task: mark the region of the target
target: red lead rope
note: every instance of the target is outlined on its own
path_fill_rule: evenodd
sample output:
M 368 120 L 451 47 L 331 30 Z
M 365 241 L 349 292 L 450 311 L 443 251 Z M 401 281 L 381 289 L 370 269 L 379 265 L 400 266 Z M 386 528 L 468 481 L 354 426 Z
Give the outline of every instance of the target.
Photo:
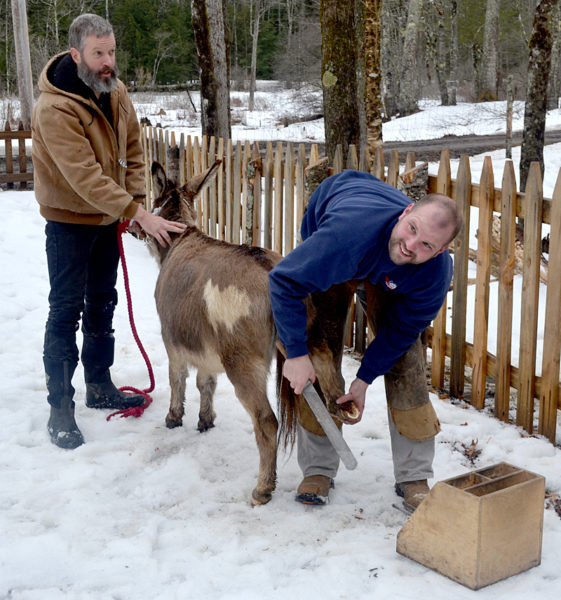
M 117 411 L 111 414 L 107 418 L 107 422 L 114 416 L 119 414 L 122 418 L 132 416 L 139 418 L 144 411 L 153 401 L 149 393 L 153 391 L 155 387 L 155 381 L 152 367 L 149 359 L 139 338 L 134 321 L 131 296 L 130 292 L 128 272 L 123 247 L 122 236 L 126 231 L 129 224 L 128 220 L 118 223 L 118 243 L 123 271 L 130 325 L 134 338 L 147 366 L 150 380 L 150 387 L 144 390 L 129 386 L 120 387 L 120 391 L 126 392 L 126 391 L 141 395 L 145 398 L 145 403 L 139 406 Z

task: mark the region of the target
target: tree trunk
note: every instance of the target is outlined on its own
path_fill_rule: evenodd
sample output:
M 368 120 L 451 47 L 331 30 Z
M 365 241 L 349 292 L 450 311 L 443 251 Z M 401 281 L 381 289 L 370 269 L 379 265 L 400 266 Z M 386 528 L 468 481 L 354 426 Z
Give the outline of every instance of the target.
M 458 27 L 457 4 L 457 0 L 450 0 L 450 40 L 449 79 L 447 83 L 447 100 L 449 106 L 455 106 L 457 101 L 457 91 L 458 83 L 457 78 L 458 56 Z
M 194 30 L 201 84 L 201 112 L 202 134 L 219 138 L 229 139 L 231 135 L 230 122 L 230 102 L 229 97 L 230 87 L 228 49 L 226 38 L 225 6 L 222 0 L 191 0 L 192 20 Z
M 371 163 L 375 159 L 376 150 L 382 143 L 382 100 L 380 55 L 381 47 L 382 19 L 382 0 L 364 0 L 363 16 L 364 22 L 364 38 L 363 42 L 364 54 L 364 70 L 365 76 L 364 95 L 366 130 L 366 137 Z
M 254 11 L 252 31 L 251 30 L 252 44 L 251 64 L 250 75 L 249 100 L 248 108 L 250 112 L 254 110 L 254 100 L 256 85 L 257 52 L 260 24 L 261 0 L 254 0 Z
M 403 47 L 403 33 L 406 29 L 407 17 L 407 8 L 403 2 L 390 2 L 386 0 L 382 5 L 382 39 L 381 44 L 382 82 L 384 115 L 386 120 L 398 113 L 397 101 L 399 97 L 400 83 L 401 59 Z
M 561 94 L 561 79 L 560 75 L 561 63 L 561 8 L 559 5 L 554 12 L 552 28 L 553 43 L 552 48 L 552 54 L 550 74 L 550 82 L 548 96 L 548 109 L 552 110 L 559 108 L 559 98 Z
M 33 107 L 33 86 L 29 45 L 29 38 L 27 18 L 26 4 L 25 0 L 12 0 L 12 16 L 13 20 L 17 70 L 18 88 L 20 107 L 21 121 L 25 129 L 31 129 L 31 118 Z
M 408 15 L 402 54 L 402 61 L 400 91 L 398 105 L 398 109 L 401 116 L 405 116 L 413 113 L 417 111 L 417 72 L 417 59 L 416 61 L 418 27 L 420 22 L 422 5 L 422 0 L 409 0 L 408 9 Z
M 547 93 L 551 63 L 552 39 L 552 17 L 555 13 L 559 0 L 540 0 L 535 11 L 533 25 L 533 31 L 529 43 L 529 57 L 524 122 L 520 164 L 520 190 L 524 191 L 531 162 L 536 161 L 540 163 L 542 176 L 544 171 L 543 153 L 545 124 L 547 105 Z
M 499 4 L 500 0 L 487 0 L 486 7 L 483 48 L 479 70 L 480 81 L 479 90 L 479 100 L 485 101 L 496 100 L 498 96 L 498 47 L 499 25 Z
M 357 84 L 356 79 L 357 63 L 354 12 L 354 3 L 347 0 L 320 0 L 320 17 L 322 41 L 322 82 L 324 105 L 325 138 L 327 155 L 333 160 L 337 146 L 341 145 L 345 158 L 350 144 L 360 144 L 359 112 L 357 102 Z

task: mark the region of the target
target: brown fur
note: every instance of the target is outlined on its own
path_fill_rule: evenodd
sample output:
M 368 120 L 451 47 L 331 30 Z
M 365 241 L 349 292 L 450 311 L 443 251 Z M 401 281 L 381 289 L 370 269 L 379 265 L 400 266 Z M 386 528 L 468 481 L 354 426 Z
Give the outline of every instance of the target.
M 199 431 L 205 431 L 214 426 L 213 396 L 216 386 L 216 373 L 225 372 L 233 385 L 237 397 L 251 416 L 260 457 L 258 481 L 252 495 L 254 504 L 263 504 L 270 500 L 276 481 L 277 420 L 267 399 L 267 379 L 274 349 L 275 334 L 268 293 L 268 272 L 282 257 L 272 251 L 246 246 L 239 246 L 216 240 L 202 233 L 196 226 L 195 197 L 216 173 L 221 164 L 217 163 L 205 173 L 180 188 L 168 181 L 161 165 L 156 163 L 151 167 L 156 199 L 154 206 L 164 218 L 183 222 L 188 225 L 184 233 L 176 237 L 170 249 L 159 248 L 161 268 L 155 291 L 156 304 L 161 323 L 162 335 L 168 356 L 171 399 L 166 425 L 171 428 L 181 426 L 184 413 L 185 385 L 189 366 L 197 369 L 196 384 L 200 394 Z

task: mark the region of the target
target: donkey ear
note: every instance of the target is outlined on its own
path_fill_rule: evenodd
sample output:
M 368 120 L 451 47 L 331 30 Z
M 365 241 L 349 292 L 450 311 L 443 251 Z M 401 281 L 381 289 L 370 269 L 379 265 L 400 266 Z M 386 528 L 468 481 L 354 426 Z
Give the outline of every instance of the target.
M 202 192 L 207 187 L 210 185 L 216 176 L 221 165 L 222 161 L 217 159 L 213 164 L 213 165 L 203 172 L 191 178 L 184 186 L 185 191 L 193 198 Z
M 156 161 L 154 161 L 151 168 L 152 182 L 153 194 L 154 192 L 154 198 L 158 198 L 161 194 L 162 195 L 167 185 L 167 177 L 164 169 L 160 163 Z

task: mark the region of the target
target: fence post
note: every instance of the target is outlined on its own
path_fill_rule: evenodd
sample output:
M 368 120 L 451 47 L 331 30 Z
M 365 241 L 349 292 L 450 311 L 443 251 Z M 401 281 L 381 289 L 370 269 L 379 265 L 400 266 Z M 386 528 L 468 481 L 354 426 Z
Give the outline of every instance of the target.
M 226 204 L 225 209 L 225 241 L 232 242 L 233 236 L 233 226 L 232 207 L 234 199 L 233 188 L 234 190 L 233 175 L 233 146 L 231 138 L 228 138 L 227 142 L 225 162 L 225 200 Z
M 439 312 L 433 323 L 432 353 L 431 368 L 431 380 L 433 385 L 440 388 L 444 387 L 445 362 L 446 354 L 446 330 L 447 308 L 447 295 Z M 449 151 L 444 150 L 441 154 L 437 180 L 437 193 L 447 195 L 449 192 L 451 179 Z
M 415 153 L 411 151 L 410 151 L 406 153 L 405 171 L 410 171 L 408 170 L 414 169 L 416 164 Z
M 216 192 L 217 219 L 218 239 L 223 240 L 225 239 L 225 206 L 227 201 L 225 197 L 224 157 L 225 140 L 221 137 L 218 141 L 218 146 L 214 160 L 218 159 L 222 161 L 218 173 L 215 186 Z
M 27 162 L 25 142 L 25 138 L 20 137 L 18 141 L 19 167 L 19 173 L 27 173 Z M 27 181 L 20 181 L 20 190 L 24 190 L 27 189 Z M 24 130 L 24 125 L 22 121 L 19 121 L 18 131 L 23 132 Z
M 333 167 L 333 173 L 340 173 L 343 169 L 343 160 L 342 147 L 339 143 L 336 147 L 332 163 Z
M 471 193 L 472 193 L 470 163 L 467 155 L 461 157 L 457 175 L 456 188 L 456 200 L 459 210 L 463 217 L 463 226 L 455 241 L 454 250 L 454 261 L 451 352 L 450 365 L 450 394 L 458 398 L 463 396 L 464 387 L 466 356 L 465 344 L 466 332 L 467 298 L 467 290 L 469 255 L 469 244 Z
M 501 213 L 498 304 L 500 308 L 497 323 L 497 371 L 495 391 L 495 417 L 508 423 L 511 375 L 511 351 L 512 329 L 513 301 L 514 259 L 516 231 L 516 204 L 517 194 L 515 174 L 512 161 L 506 161 L 504 170 L 501 194 Z
M 272 249 L 272 212 L 273 190 L 273 166 L 274 156 L 272 142 L 267 142 L 264 169 L 264 189 L 263 234 L 264 239 L 263 244 L 265 248 Z
M 231 242 L 235 244 L 240 244 L 241 204 L 241 197 L 242 185 L 241 181 L 242 169 L 242 146 L 240 141 L 237 141 L 235 148 L 234 163 L 233 186 L 233 206 L 231 216 L 232 214 L 232 237 Z
M 491 251 L 492 216 L 494 200 L 494 178 L 491 159 L 488 155 L 484 161 L 484 165 L 479 186 L 478 204 L 479 210 L 477 259 L 476 290 L 474 320 L 474 330 L 472 388 L 472 404 L 479 409 L 484 408 L 486 386 L 489 298 Z
M 260 245 L 259 234 L 260 211 L 261 191 L 261 184 L 262 162 L 258 148 L 254 145 L 252 157 L 248 164 L 247 170 L 248 186 L 248 201 L 247 210 L 246 237 L 248 245 Z
M 6 138 L 5 143 L 5 154 L 6 172 L 9 174 L 13 174 L 13 157 L 12 142 L 11 138 Z M 7 132 L 11 132 L 11 127 L 9 121 L 6 121 L 4 130 Z M 12 182 L 7 182 L 7 189 L 13 189 L 14 185 Z
M 559 406 L 559 379 L 561 344 L 561 279 L 558 275 L 561 271 L 561 169 L 557 178 L 552 200 L 550 224 L 549 257 L 549 274 L 548 278 L 545 317 L 546 328 L 544 334 L 542 369 L 542 383 L 540 397 L 539 433 L 546 436 L 554 445 L 556 440 L 556 431 L 557 413 Z
M 372 174 L 381 180 L 385 182 L 385 162 L 384 158 L 383 147 L 379 146 L 376 150 L 375 160 L 373 166 Z
M 359 162 L 357 152 L 356 145 L 350 143 L 348 150 L 346 165 L 347 169 L 357 170 Z
M 540 167 L 538 162 L 532 162 L 529 170 L 525 193 L 523 210 L 524 218 L 524 231 L 523 274 L 520 335 L 519 368 L 520 379 L 516 423 L 531 434 L 533 430 L 533 421 L 535 386 L 535 373 L 540 271 L 541 241 L 541 233 L 543 202 L 543 194 Z
M 360 150 L 359 160 L 359 164 L 358 169 L 364 172 L 369 172 L 371 163 L 370 152 L 370 148 L 366 145 L 361 145 Z
M 307 203 L 305 193 L 305 179 L 306 155 L 305 144 L 299 144 L 295 178 L 296 182 L 296 220 L 297 234 L 295 244 L 300 243 L 300 229 L 302 220 Z
M 397 184 L 399 172 L 399 155 L 397 150 L 390 151 L 390 158 L 389 162 L 387 180 L 386 178 L 387 183 L 393 186 L 393 187 L 397 187 Z
M 288 142 L 286 151 L 284 169 L 284 192 L 285 196 L 284 225 L 284 254 L 288 254 L 294 247 L 294 232 L 295 228 L 294 217 L 294 151 L 292 142 Z
M 282 142 L 277 142 L 275 153 L 273 186 L 274 190 L 273 219 L 273 249 L 282 254 L 283 219 L 282 221 L 284 199 L 283 188 L 283 167 L 282 163 L 283 155 L 283 146 Z

